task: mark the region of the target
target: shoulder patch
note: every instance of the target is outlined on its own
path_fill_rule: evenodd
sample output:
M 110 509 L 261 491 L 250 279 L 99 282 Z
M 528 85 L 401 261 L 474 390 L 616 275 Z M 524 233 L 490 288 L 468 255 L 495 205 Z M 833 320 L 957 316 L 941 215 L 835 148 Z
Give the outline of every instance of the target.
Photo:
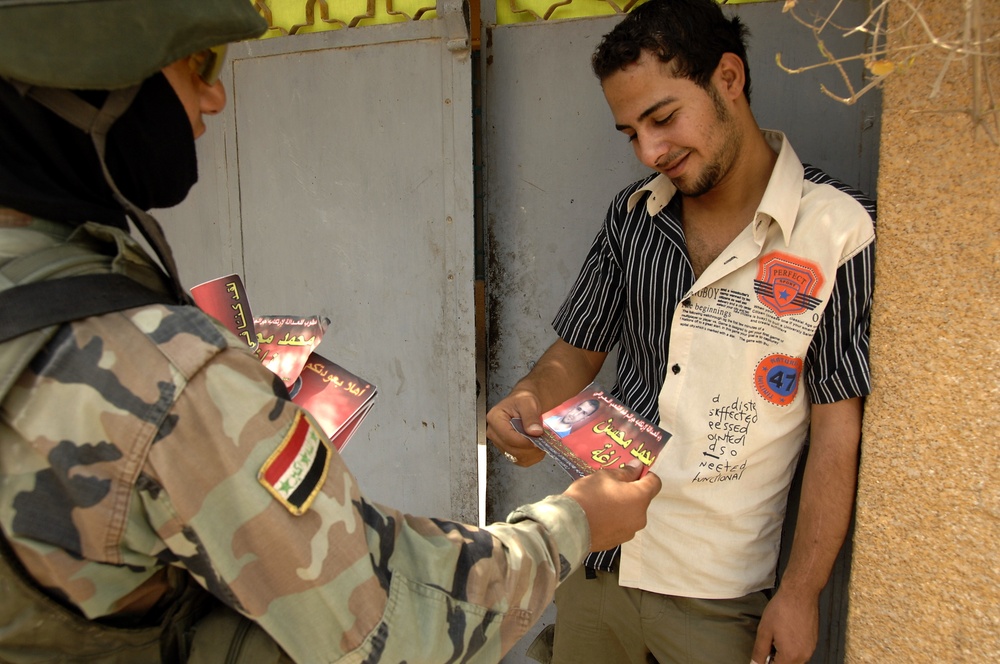
M 329 444 L 322 431 L 301 411 L 296 414 L 295 422 L 277 449 L 271 454 L 258 473 L 258 480 L 272 495 L 294 515 L 299 516 L 307 511 L 320 490 L 327 475 L 331 453 Z

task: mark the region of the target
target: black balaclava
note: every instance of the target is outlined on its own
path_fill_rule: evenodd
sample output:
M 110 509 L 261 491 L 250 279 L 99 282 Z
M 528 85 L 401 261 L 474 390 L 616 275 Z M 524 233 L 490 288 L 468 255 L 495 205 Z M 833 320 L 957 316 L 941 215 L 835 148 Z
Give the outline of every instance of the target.
M 105 181 L 90 137 L 30 98 L 24 98 L 7 82 L 0 78 L 0 205 L 49 220 L 76 223 L 92 221 L 128 229 L 125 213 Z M 191 124 L 183 106 L 165 77 L 158 73 L 144 81 L 134 101 L 110 129 L 107 139 L 106 160 L 109 171 L 123 195 L 142 210 L 170 207 L 181 202 L 197 179 L 197 161 Z M 78 91 L 76 95 L 99 108 L 108 93 L 100 91 Z

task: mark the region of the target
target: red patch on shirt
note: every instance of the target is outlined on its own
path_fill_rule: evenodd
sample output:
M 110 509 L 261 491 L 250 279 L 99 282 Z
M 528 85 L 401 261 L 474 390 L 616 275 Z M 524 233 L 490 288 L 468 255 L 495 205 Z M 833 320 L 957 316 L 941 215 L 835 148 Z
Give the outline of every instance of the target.
M 773 252 L 762 257 L 758 265 L 758 273 L 753 285 L 759 301 L 771 309 L 778 316 L 802 314 L 819 306 L 822 302 L 815 297 L 825 280 L 818 265 L 802 258 L 779 252 Z

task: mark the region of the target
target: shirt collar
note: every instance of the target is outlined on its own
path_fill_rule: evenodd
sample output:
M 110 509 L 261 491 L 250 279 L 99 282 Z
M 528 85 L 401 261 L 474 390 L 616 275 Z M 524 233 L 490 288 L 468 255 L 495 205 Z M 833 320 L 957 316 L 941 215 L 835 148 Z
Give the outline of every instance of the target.
M 787 247 L 793 230 L 801 197 L 804 168 L 782 131 L 761 130 L 765 140 L 779 154 L 754 219 L 754 235 L 758 240 L 763 238 L 771 221 L 779 224 Z M 676 193 L 676 188 L 667 176 L 660 174 L 634 193 L 627 199 L 627 207 L 630 212 L 646 194 L 646 211 L 652 217 L 660 213 Z

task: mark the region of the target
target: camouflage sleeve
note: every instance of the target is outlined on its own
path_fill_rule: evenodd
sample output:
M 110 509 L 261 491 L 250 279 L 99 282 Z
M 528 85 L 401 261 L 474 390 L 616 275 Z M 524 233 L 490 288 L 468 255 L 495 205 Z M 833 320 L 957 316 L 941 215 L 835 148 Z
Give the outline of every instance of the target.
M 90 617 L 142 613 L 167 591 L 166 568 L 184 569 L 223 602 L 254 619 L 297 661 L 498 661 L 549 604 L 556 584 L 581 562 L 590 537 L 582 509 L 571 499 L 556 496 L 517 511 L 509 523 L 482 529 L 443 520 L 411 516 L 368 502 L 342 460 L 308 414 L 287 400 L 280 381 L 201 313 L 187 307 L 152 307 L 67 325 L 35 359 L 0 406 L 0 524 L 26 569 L 44 586 Z
M 162 562 L 184 567 L 217 597 L 256 621 L 297 661 L 330 661 L 349 653 L 352 661 L 497 661 L 523 634 L 551 601 L 555 586 L 582 560 L 590 540 L 583 511 L 571 498 L 553 497 L 515 512 L 510 523 L 483 529 L 444 520 L 409 516 L 366 500 L 352 474 L 309 415 L 278 395 L 270 373 L 245 352 L 226 349 L 187 380 L 149 453 L 138 487 L 143 510 L 133 510 L 127 536 L 150 547 L 143 534 L 150 526 L 162 549 L 149 551 Z

